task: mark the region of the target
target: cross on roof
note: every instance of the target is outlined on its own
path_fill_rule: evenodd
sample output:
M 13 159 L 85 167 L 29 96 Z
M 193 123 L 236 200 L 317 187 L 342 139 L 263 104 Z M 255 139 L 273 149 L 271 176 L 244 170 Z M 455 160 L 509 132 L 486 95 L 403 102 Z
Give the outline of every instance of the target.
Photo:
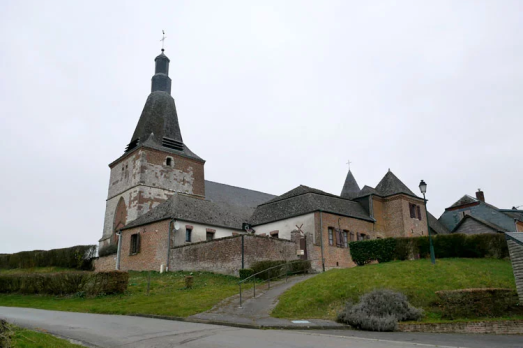
M 162 29 L 162 39 L 160 40 L 162 43 L 162 51 L 164 51 L 164 42 L 166 38 L 165 33 L 164 29 L 163 31 Z
M 348 165 L 350 171 L 350 164 L 352 163 L 349 159 L 348 162 L 345 164 L 349 164 Z

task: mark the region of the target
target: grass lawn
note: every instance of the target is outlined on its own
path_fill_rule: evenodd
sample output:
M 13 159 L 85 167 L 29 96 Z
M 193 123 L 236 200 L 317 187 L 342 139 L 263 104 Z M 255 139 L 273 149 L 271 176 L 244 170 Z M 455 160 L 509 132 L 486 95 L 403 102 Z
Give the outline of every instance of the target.
M 54 336 L 47 334 L 30 330 L 24 329 L 17 327 L 13 327 L 14 331 L 14 335 L 11 340 L 11 344 L 12 348 L 75 348 L 84 347 L 79 345 L 73 344 L 66 340 L 58 338 Z
M 515 282 L 510 260 L 486 259 L 438 259 L 435 267 L 427 259 L 412 261 L 397 261 L 347 269 L 335 269 L 298 284 L 283 294 L 272 315 L 281 318 L 312 318 L 335 319 L 337 312 L 343 305 L 346 300 L 357 302 L 359 296 L 374 289 L 383 288 L 397 290 L 405 294 L 414 306 L 423 308 L 426 313 L 425 321 L 441 321 L 441 315 L 437 307 L 431 305 L 436 299 L 435 291 L 471 288 L 483 288 L 490 287 L 515 289 Z
M 185 317 L 211 309 L 216 304 L 222 300 L 238 292 L 238 278 L 204 272 L 192 272 L 194 279 L 194 285 L 192 289 L 185 289 L 184 277 L 190 272 L 172 272 L 161 274 L 157 272 L 151 272 L 151 283 L 149 296 L 146 295 L 148 272 L 129 272 L 130 276 L 127 294 L 102 296 L 91 298 L 80 298 L 73 296 L 63 297 L 36 295 L 0 294 L 0 306 L 26 307 L 52 310 L 97 313 L 120 314 L 148 314 Z

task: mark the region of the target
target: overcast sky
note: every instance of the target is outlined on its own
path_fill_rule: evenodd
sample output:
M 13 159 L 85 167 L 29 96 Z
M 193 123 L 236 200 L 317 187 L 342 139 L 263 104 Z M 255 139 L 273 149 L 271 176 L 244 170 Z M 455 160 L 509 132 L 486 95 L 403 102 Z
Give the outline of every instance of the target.
M 0 0 L 0 108 L 1 150 L 0 252 L 55 248 L 96 243 L 101 236 L 109 176 L 108 164 L 120 156 L 131 137 L 149 92 L 155 57 L 160 53 L 161 29 L 166 30 L 166 53 L 171 59 L 170 74 L 184 142 L 206 161 L 205 179 L 279 195 L 301 184 L 339 195 L 346 175 L 348 159 L 359 185 L 375 186 L 389 168 L 417 194 L 420 178 L 428 183 L 429 208 L 437 217 L 458 198 L 483 188 L 487 201 L 503 209 L 523 204 L 522 163 L 523 114 L 523 1 L 511 1 L 303 1 L 24 1 Z

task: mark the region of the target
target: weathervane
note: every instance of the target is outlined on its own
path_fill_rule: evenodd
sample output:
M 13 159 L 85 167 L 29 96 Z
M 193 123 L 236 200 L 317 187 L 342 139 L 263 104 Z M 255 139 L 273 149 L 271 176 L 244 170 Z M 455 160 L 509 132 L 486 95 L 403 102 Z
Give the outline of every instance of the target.
M 165 33 L 164 29 L 163 31 L 162 29 L 162 39 L 160 40 L 162 43 L 162 53 L 164 50 L 164 42 L 166 38 Z

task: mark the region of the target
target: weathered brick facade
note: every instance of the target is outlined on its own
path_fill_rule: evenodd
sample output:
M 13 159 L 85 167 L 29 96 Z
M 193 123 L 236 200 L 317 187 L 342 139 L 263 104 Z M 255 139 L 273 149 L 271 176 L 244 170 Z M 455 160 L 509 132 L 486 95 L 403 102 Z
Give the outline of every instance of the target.
M 181 192 L 194 195 L 203 199 L 205 195 L 204 170 L 204 162 L 171 153 L 149 148 L 140 148 L 119 159 L 110 165 L 111 171 L 108 196 L 105 215 L 104 232 L 99 246 L 103 246 L 115 241 L 114 234 L 118 227 L 123 225 L 119 220 L 120 216 L 125 216 L 126 220 L 124 224 L 134 220 L 168 199 L 175 192 Z
M 365 234 L 370 236 L 370 238 L 375 238 L 375 234 L 373 231 L 373 223 L 368 221 L 345 217 L 323 212 L 315 212 L 315 224 L 316 228 L 315 233 L 314 243 L 308 246 L 309 259 L 314 260 L 318 260 L 313 262 L 313 268 L 319 271 L 322 269 L 321 258 L 321 239 L 323 239 L 323 253 L 325 261 L 325 268 L 328 269 L 339 267 L 343 268 L 355 266 L 355 263 L 352 261 L 349 248 L 341 247 L 337 246 L 335 233 L 333 237 L 333 245 L 329 245 L 329 228 L 336 229 L 340 229 L 348 232 L 349 243 L 352 233 L 354 240 L 358 234 Z
M 145 226 L 142 226 L 122 231 L 121 243 L 120 268 L 121 271 L 135 270 L 139 271 L 150 270 L 160 271 L 161 264 L 166 266 L 167 262 L 168 234 L 170 220 L 162 220 L 164 221 L 155 222 Z M 135 254 L 131 254 L 131 236 L 134 234 L 139 234 L 140 244 L 139 251 Z
M 427 224 L 427 218 L 423 200 L 402 194 L 384 198 L 373 196 L 373 216 L 376 221 L 375 227 L 376 237 L 384 238 L 389 237 L 409 237 L 424 236 L 428 235 Z M 414 204 L 420 207 L 421 220 L 410 217 L 409 203 Z
M 249 234 L 228 237 L 215 240 L 189 244 L 172 248 L 171 253 L 170 271 L 184 270 L 189 271 L 206 271 L 223 274 L 238 276 L 238 272 L 242 265 L 242 236 L 244 243 L 244 267 L 249 268 L 255 261 L 270 260 L 297 260 L 297 244 L 288 240 L 257 236 Z

